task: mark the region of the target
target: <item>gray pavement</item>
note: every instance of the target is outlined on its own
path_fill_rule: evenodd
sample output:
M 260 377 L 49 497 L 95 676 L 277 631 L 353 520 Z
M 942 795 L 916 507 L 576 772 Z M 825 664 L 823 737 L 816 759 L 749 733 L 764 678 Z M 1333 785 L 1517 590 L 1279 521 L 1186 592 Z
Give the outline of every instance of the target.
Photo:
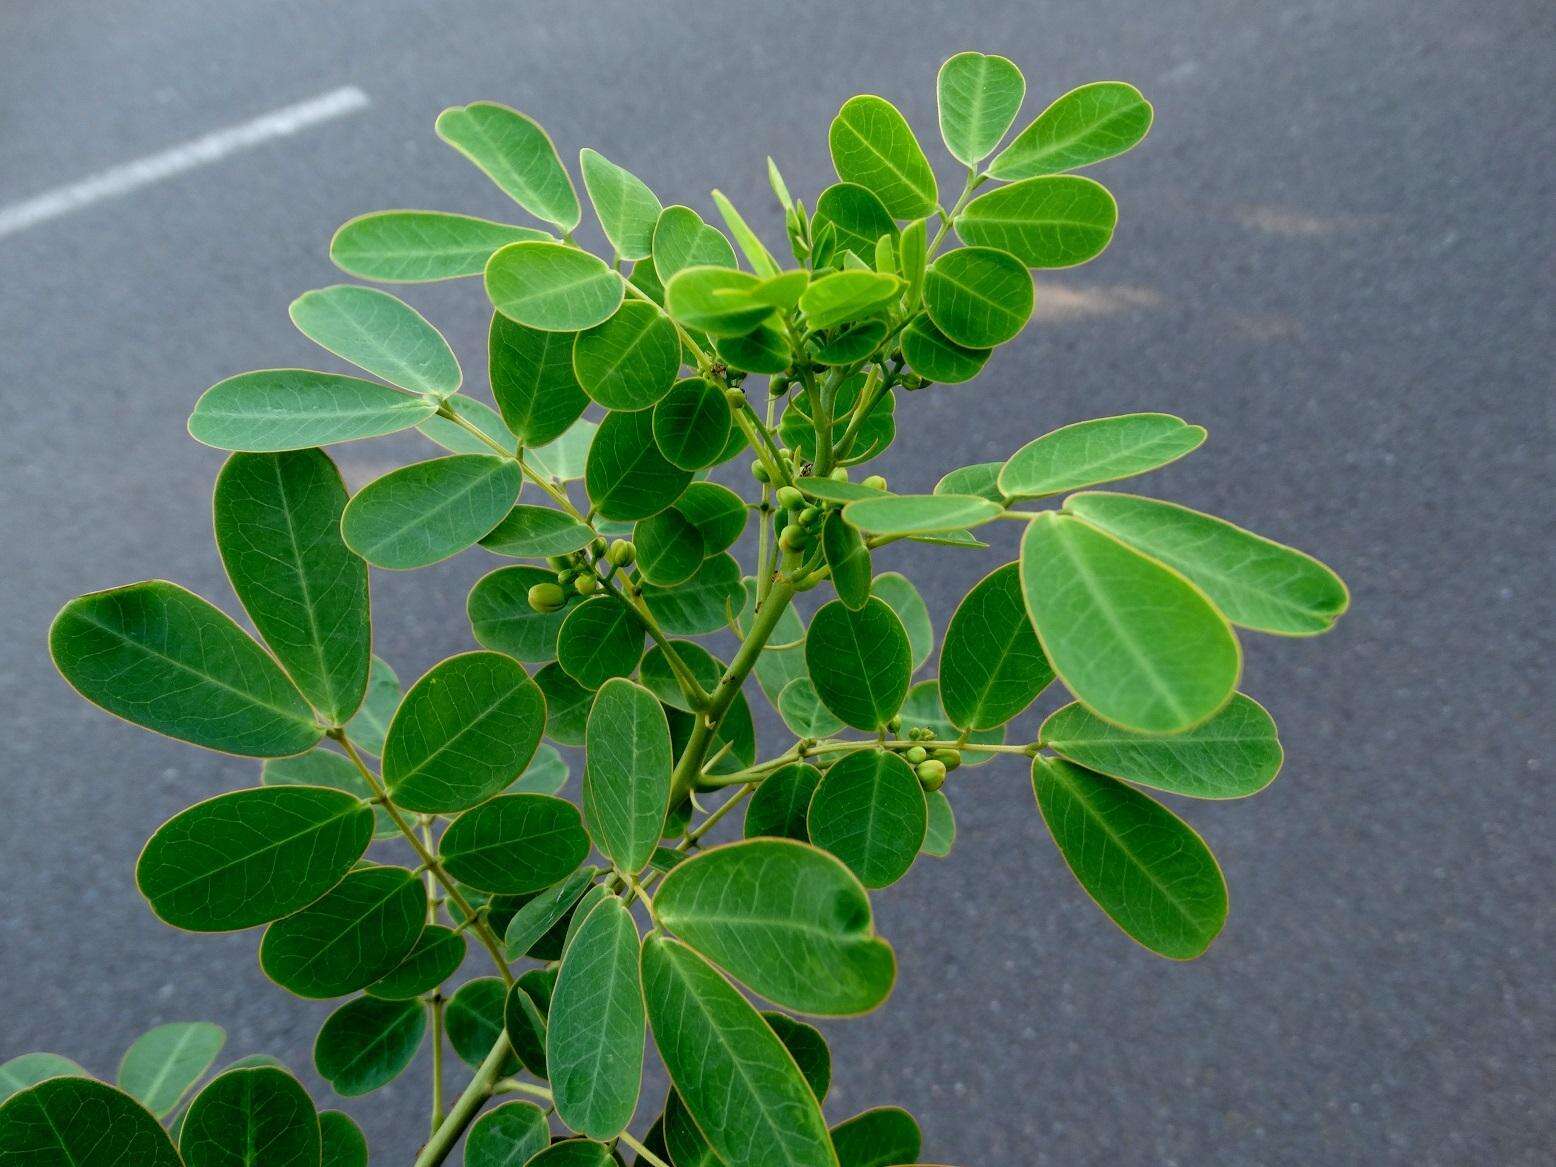
M 1552 833 L 1552 97 L 1556 20 L 1547 4 L 1354 1 L 842 4 L 535 3 L 18 1 L 0 6 L 0 207 L 346 84 L 369 95 L 369 108 L 0 239 L 0 394 L 4 394 L 0 698 L 8 746 L 1 769 L 0 1057 L 48 1047 L 108 1074 L 133 1034 L 162 1019 L 208 1017 L 229 1027 L 232 1053 L 276 1053 L 316 1085 L 309 1049 L 328 1005 L 287 1000 L 255 967 L 257 933 L 195 938 L 159 926 L 133 891 L 133 859 L 153 827 L 192 800 L 254 781 L 255 768 L 116 725 L 69 694 L 43 653 L 48 618 L 72 594 L 159 575 L 232 605 L 209 536 L 208 495 L 221 456 L 189 440 L 182 423 L 201 388 L 238 370 L 324 360 L 287 323 L 288 300 L 338 277 L 324 253 L 332 229 L 362 210 L 415 205 L 504 217 L 504 197 L 431 135 L 440 107 L 490 97 L 536 115 L 570 154 L 588 144 L 636 170 L 666 199 L 703 207 L 717 184 L 778 243 L 762 158 L 774 154 L 797 193 L 827 183 L 826 121 L 853 92 L 883 93 L 934 141 L 934 68 L 966 47 L 1011 55 L 1028 74 L 1031 109 L 1077 83 L 1113 76 L 1137 82 L 1158 107 L 1146 145 L 1096 171 L 1122 206 L 1115 245 L 1091 266 L 1042 278 L 1037 323 L 972 385 L 914 396 L 886 471 L 901 488 L 927 488 L 945 468 L 1003 455 L 1028 436 L 1079 418 L 1151 407 L 1207 424 L 1211 443 L 1146 485 L 1315 551 L 1348 578 L 1355 607 L 1333 635 L 1309 642 L 1249 637 L 1245 686 L 1276 713 L 1288 752 L 1284 776 L 1255 800 L 1186 808 L 1225 864 L 1234 906 L 1226 933 L 1203 961 L 1171 965 L 1134 948 L 1085 901 L 1045 838 L 1021 770 L 999 764 L 953 780 L 960 845 L 879 898 L 879 923 L 902 959 L 896 995 L 877 1016 L 827 1026 L 837 1060 L 836 1116 L 890 1101 L 921 1117 L 928 1161 L 961 1164 L 1525 1164 L 1548 1163 L 1553 1139 Z M 472 553 L 438 569 L 378 579 L 379 649 L 407 679 L 469 642 L 462 595 L 489 564 Z M 406 1163 L 425 1127 L 425 1065 L 381 1093 L 350 1104 L 384 1163 Z M 478 382 L 485 317 L 479 286 L 466 281 L 407 293 L 441 326 Z M 994 561 L 925 548 L 882 560 L 920 577 L 937 621 Z M 356 483 L 427 449 L 404 437 L 340 452 Z

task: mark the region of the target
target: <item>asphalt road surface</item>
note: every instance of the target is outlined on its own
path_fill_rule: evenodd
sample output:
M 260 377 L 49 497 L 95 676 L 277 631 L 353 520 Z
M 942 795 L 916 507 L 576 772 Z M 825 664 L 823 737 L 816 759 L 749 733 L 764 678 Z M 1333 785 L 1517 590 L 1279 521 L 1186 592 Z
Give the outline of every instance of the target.
M 270 2 L 11 2 L 0 6 L 0 224 L 0 393 L 4 393 L 0 706 L 5 718 L 0 848 L 0 1056 L 52 1048 L 107 1075 L 134 1034 L 163 1019 L 212 1018 L 229 1028 L 231 1052 L 280 1055 L 332 1102 L 311 1069 L 310 1042 L 329 1005 L 290 1000 L 257 971 L 257 932 L 205 938 L 171 932 L 151 918 L 130 882 L 138 847 L 160 821 L 194 800 L 255 781 L 255 765 L 153 738 L 87 707 L 56 677 L 43 652 L 47 620 L 73 594 L 155 575 L 233 605 L 209 536 L 208 494 L 222 456 L 189 440 L 183 421 L 199 390 L 238 370 L 325 361 L 286 321 L 293 295 L 340 279 L 324 255 L 333 228 L 366 209 L 428 206 L 504 218 L 514 208 L 431 132 L 439 108 L 488 97 L 539 117 L 569 155 L 589 144 L 640 173 L 663 197 L 712 211 L 705 192 L 720 185 L 776 244 L 782 233 L 764 183 L 766 154 L 811 198 L 829 179 L 825 125 L 852 93 L 887 95 L 933 143 L 935 67 L 964 47 L 1007 54 L 1026 70 L 1031 110 L 1079 82 L 1131 79 L 1156 103 L 1157 125 L 1143 147 L 1094 171 L 1117 193 L 1122 220 L 1111 250 L 1086 267 L 1041 278 L 1036 323 L 972 384 L 914 396 L 885 469 L 898 487 L 926 489 L 948 467 L 1005 455 L 1029 436 L 1083 417 L 1160 408 L 1208 425 L 1211 442 L 1144 486 L 1315 551 L 1343 572 L 1355 599 L 1336 633 L 1310 642 L 1249 637 L 1245 686 L 1276 713 L 1288 752 L 1284 776 L 1257 799 L 1186 808 L 1225 864 L 1234 905 L 1226 933 L 1202 961 L 1173 965 L 1134 947 L 1082 896 L 1046 839 L 1019 766 L 996 765 L 953 778 L 960 844 L 879 898 L 879 921 L 902 961 L 895 997 L 874 1017 L 826 1026 L 837 1061 L 836 1118 L 874 1104 L 904 1104 L 923 1120 L 927 1161 L 960 1164 L 1546 1164 L 1552 1145 L 1552 404 L 1553 8 L 1531 0 L 1019 3 L 905 4 Z M 461 600 L 489 563 L 472 552 L 438 569 L 378 579 L 379 649 L 407 679 L 470 642 Z M 406 1163 L 424 1131 L 427 1067 L 421 1062 L 390 1088 L 353 1104 L 383 1163 Z M 167 165 L 167 150 L 348 86 L 366 97 L 296 131 Z M 480 287 L 468 281 L 407 292 L 444 329 L 479 384 L 485 313 Z M 916 573 L 939 622 L 995 559 L 925 548 L 881 560 Z M 431 449 L 408 437 L 340 450 L 353 484 Z M 160 167 L 127 182 L 115 168 L 160 155 Z

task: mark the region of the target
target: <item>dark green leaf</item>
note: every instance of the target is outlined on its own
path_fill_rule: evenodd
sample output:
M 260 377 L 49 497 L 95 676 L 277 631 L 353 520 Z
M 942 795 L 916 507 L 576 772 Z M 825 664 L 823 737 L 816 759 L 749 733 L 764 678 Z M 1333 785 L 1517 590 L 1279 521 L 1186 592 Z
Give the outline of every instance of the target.
M 970 246 L 1006 251 L 1029 268 L 1059 268 L 1079 265 L 1099 255 L 1110 242 L 1117 219 L 1117 204 L 1105 187 L 1088 178 L 1066 174 L 1026 179 L 975 198 L 955 220 L 957 235 Z
M 690 713 L 692 708 L 663 649 L 656 645 L 645 656 L 639 673 L 641 683 L 665 705 Z M 678 658 L 706 692 L 716 686 L 725 668 L 724 664 L 697 643 L 687 640 L 675 640 L 670 642 Z
M 741 600 L 741 578 L 739 566 L 730 555 L 718 554 L 707 559 L 691 579 L 673 588 L 661 588 L 649 585 L 642 589 L 643 598 L 666 631 L 675 635 L 700 635 L 712 632 L 727 625 L 730 611 L 738 610 Z
M 683 862 L 665 877 L 655 897 L 655 920 L 759 994 L 788 1009 L 826 1015 L 854 1015 L 872 1010 L 888 996 L 896 974 L 892 948 L 875 935 L 867 893 L 843 864 L 818 849 L 787 839 L 757 838 L 720 846 Z M 824 792 L 831 774 L 821 781 Z
M 219 751 L 246 756 L 277 757 L 304 752 L 320 740 L 322 733 L 305 701 L 275 662 L 226 615 L 193 593 L 165 581 L 146 581 L 80 597 L 65 605 L 50 627 L 49 646 L 56 668 L 83 697 L 114 715 L 153 731 Z
M 754 1008 L 714 969 L 684 944 L 652 934 L 642 946 L 642 978 L 650 1023 L 669 1076 L 701 1131 L 728 1167 L 838 1167 L 817 1101 L 794 1059 Z
M 1064 509 L 1181 573 L 1198 585 L 1232 623 L 1257 630 L 1284 635 L 1314 635 L 1328 630 L 1349 607 L 1349 595 L 1341 579 L 1323 564 L 1299 551 L 1264 538 L 1217 518 L 1164 501 L 1097 491 L 1067 498 Z
M 371 482 L 355 495 L 345 509 L 340 527 L 347 545 L 374 566 L 404 571 L 437 563 L 476 543 L 510 512 L 522 484 L 522 473 L 516 461 L 487 455 L 469 454 L 450 456 L 402 467 Z
M 876 348 L 885 337 L 887 329 L 886 322 L 881 319 L 872 319 L 836 328 L 817 348 L 815 354 L 817 362 L 828 365 L 847 365 L 866 359 Z
M 1033 785 L 1040 812 L 1072 872 L 1091 897 L 1128 935 L 1158 954 L 1175 959 L 1192 959 L 1205 951 L 1224 925 L 1227 909 L 1227 890 L 1219 866 L 1201 838 L 1185 823 L 1155 801 L 1128 786 L 1065 761 L 1039 757 L 1033 763 Z
M 269 1167 L 320 1167 L 322 1148 L 317 1112 L 305 1089 L 288 1073 L 272 1066 L 226 1071 L 204 1088 L 191 1104 L 181 1126 L 179 1148 L 185 1167 L 232 1167 L 233 1163 Z M 263 1147 L 262 1160 L 256 1152 Z
M 11 1167 L 183 1167 L 179 1155 L 155 1118 L 129 1095 L 89 1078 L 69 1076 L 48 1079 L 12 1095 L 0 1108 L 0 1162 Z M 316 1167 L 319 1161 L 316 1154 L 309 1167 Z
M 672 759 L 669 727 L 659 701 L 646 689 L 618 677 L 601 686 L 588 719 L 583 797 L 585 814 L 596 845 L 623 872 L 634 875 L 646 865 L 662 833 L 670 797 Z
M 536 612 L 529 604 L 528 591 L 538 583 L 556 583 L 556 572 L 544 568 L 528 566 L 511 566 L 490 573 L 477 582 L 468 598 L 467 609 L 474 637 L 479 644 L 523 661 L 537 662 L 553 660 L 556 656 L 559 631 L 568 614 L 582 601 L 571 596 L 561 610 L 549 613 Z
M 164 1118 L 174 1111 L 187 1093 L 214 1062 L 226 1040 L 225 1032 L 218 1026 L 207 1022 L 173 1022 L 157 1026 L 138 1037 L 127 1050 L 120 1063 L 116 1078 L 118 1086 L 137 1099 L 158 1118 Z
M 895 1107 L 880 1107 L 865 1111 L 833 1127 L 831 1135 L 841 1167 L 888 1167 L 917 1163 L 922 1147 L 922 1136 L 917 1123 L 908 1111 Z
M 290 304 L 289 315 L 300 332 L 331 353 L 403 389 L 440 398 L 456 393 L 462 381 L 461 367 L 443 336 L 417 311 L 393 295 L 380 290 L 352 285 L 336 285 L 304 293 Z
M 520 325 L 547 331 L 576 332 L 607 320 L 622 303 L 625 282 L 603 260 L 577 248 L 549 242 L 524 242 L 508 245 L 493 254 L 486 267 L 484 278 L 487 295 L 496 310 Z
M 396 967 L 365 988 L 369 996 L 385 1000 L 407 1000 L 432 991 L 453 976 L 463 962 L 467 949 L 467 943 L 463 935 L 441 925 L 429 924 L 423 930 L 409 953 Z
M 361 705 L 368 679 L 371 650 L 367 567 L 341 539 L 340 521 L 348 496 L 337 468 L 321 450 L 306 450 L 271 454 L 233 454 L 218 475 L 213 504 L 215 539 L 233 588 L 257 628 L 303 694 L 335 725 L 345 724 Z
M 464 1151 L 464 1167 L 522 1167 L 549 1145 L 550 1129 L 544 1112 L 537 1105 L 522 1101 L 510 1101 L 481 1115 L 471 1127 Z
M 675 508 L 702 532 L 706 555 L 715 556 L 732 547 L 744 530 L 748 516 L 748 510 L 743 500 L 728 488 L 715 483 L 698 481 L 690 484 L 675 504 Z
M 699 470 L 714 465 L 727 444 L 732 423 L 730 406 L 721 391 L 700 377 L 680 380 L 656 406 L 653 413 L 653 434 L 661 453 L 674 465 L 682 469 Z
M 547 716 L 545 734 L 563 745 L 583 745 L 587 712 L 593 700 L 594 692 L 573 680 L 560 666 L 553 662 L 536 671 L 535 679 L 546 700 Z
M 473 652 L 453 656 L 433 667 L 408 691 L 391 725 L 383 757 L 383 776 L 394 802 L 403 809 L 427 813 L 450 813 L 475 805 L 508 786 L 522 772 L 535 751 L 545 723 L 544 699 L 535 683 L 513 659 L 495 652 Z
M 1201 591 L 1175 572 L 1073 517 L 1045 511 L 1030 523 L 1022 542 L 1020 576 L 1026 606 L 1050 663 L 1072 693 L 1096 713 L 1115 724 L 1150 733 L 1178 733 L 1212 717 L 1231 697 L 1241 670 L 1241 653 L 1231 629 Z
M 397 967 L 412 950 L 425 924 L 426 902 L 423 887 L 411 872 L 402 868 L 369 866 L 353 871 L 325 895 L 307 907 L 270 925 L 260 944 L 260 965 L 267 976 L 296 995 L 308 998 L 338 997 L 362 989 Z
M 240 374 L 213 385 L 198 399 L 187 426 L 195 440 L 219 449 L 254 452 L 272 452 L 294 450 L 384 435 L 410 428 L 436 413 L 437 402 L 356 377 L 296 369 L 270 369 Z
M 1009 498 L 1033 498 L 1049 496 L 1144 473 L 1175 461 L 1198 447 L 1206 439 L 1206 430 L 1167 413 L 1137 413 L 1097 419 L 1067 425 L 1042 436 L 1022 447 L 1006 462 L 998 477 L 998 488 Z
M 456 879 L 475 888 L 492 893 L 519 894 L 538 891 L 559 882 L 577 869 L 589 853 L 589 837 L 585 834 L 579 812 L 570 802 L 545 794 L 523 793 L 496 796 L 460 815 L 444 832 L 438 849 L 445 869 Z
M 835 169 L 841 181 L 855 183 L 876 194 L 893 218 L 912 219 L 931 214 L 938 205 L 938 190 L 934 174 L 906 119 L 891 104 L 878 96 L 860 95 L 846 101 L 830 126 L 828 140 Z
M 676 1167 L 723 1167 L 723 1162 L 710 1146 L 692 1118 L 679 1094 L 672 1087 L 668 1092 L 662 1117 L 667 1159 Z
M 597 1142 L 579 1138 L 556 1142 L 529 1160 L 525 1167 L 616 1167 L 617 1162 L 609 1147 Z
M 675 205 L 664 209 L 657 220 L 653 235 L 653 261 L 659 278 L 666 282 L 681 271 L 693 266 L 719 266 L 734 269 L 737 263 L 733 248 L 722 232 L 704 222 L 696 212 L 685 206 Z
M 558 638 L 558 663 L 575 680 L 587 688 L 597 689 L 611 678 L 628 676 L 636 669 L 643 653 L 645 630 L 639 619 L 622 600 L 612 595 L 598 595 L 582 603 L 567 616 Z
M 371 838 L 373 818 L 367 805 L 348 793 L 314 787 L 271 787 L 232 792 L 195 804 L 164 824 L 151 836 L 136 865 L 136 883 L 157 917 L 175 927 L 198 932 L 232 931 L 269 922 L 302 908 L 335 886 L 363 853 Z
M 761 324 L 744 336 L 715 338 L 715 347 L 718 357 L 732 368 L 762 374 L 777 374 L 788 369 L 792 359 L 788 341 L 779 331 L 768 324 Z M 727 437 L 743 440 L 743 435 L 735 429 Z
M 832 1073 L 831 1054 L 824 1037 L 815 1027 L 778 1012 L 765 1011 L 760 1014 L 794 1058 L 807 1082 L 819 1101 L 824 1101 L 829 1091 Z
M 1042 743 L 1078 765 L 1118 778 L 1189 797 L 1221 799 L 1245 797 L 1266 787 L 1278 773 L 1284 758 L 1274 722 L 1261 705 L 1239 693 L 1218 714 L 1194 729 L 1175 735 L 1140 734 L 1110 725 L 1075 702 L 1054 713 L 1044 723 L 1039 736 Z
M 588 545 L 595 535 L 590 528 L 563 512 L 549 507 L 521 504 L 514 507 L 502 521 L 480 540 L 481 545 L 494 553 L 521 558 L 542 558 L 569 554 Z
M 600 873 L 598 868 L 590 866 L 578 870 L 556 885 L 541 892 L 522 906 L 508 923 L 504 937 L 510 960 L 516 960 L 529 953 L 536 943 L 563 919 Z
M 632 1118 L 640 1090 L 646 1039 L 643 994 L 639 976 L 639 940 L 636 923 L 620 900 L 609 896 L 593 909 L 566 950 L 547 1019 L 546 1060 L 558 1116 L 573 1130 L 598 1140 L 617 1136 Z
M 657 307 L 638 299 L 624 302 L 610 318 L 577 334 L 572 354 L 574 376 L 592 400 L 609 409 L 629 411 L 645 409 L 662 399 L 674 385 L 681 362 L 681 344 L 673 324 Z
M 758 785 L 748 804 L 744 822 L 744 833 L 747 838 L 767 836 L 794 839 L 804 843 L 809 841 L 806 818 L 810 801 L 821 778 L 820 772 L 811 765 L 794 763 L 772 772 Z
M 575 376 L 572 363 L 575 333 L 547 331 L 517 323 L 501 313 L 493 312 L 488 341 L 489 375 L 492 392 L 507 428 L 528 446 L 541 446 L 559 439 L 580 417 L 590 400 Z
M 368 1167 L 369 1161 L 368 1145 L 362 1131 L 350 1117 L 339 1111 L 322 1111 L 319 1116 L 322 1153 L 321 1162 L 329 1167 Z
M 961 729 L 986 729 L 1003 725 L 1027 707 L 1055 676 L 1033 629 L 1022 598 L 1019 563 L 1009 563 L 986 575 L 961 602 L 948 625 L 940 666 L 941 695 L 950 720 Z
M 633 532 L 633 543 L 637 551 L 637 570 L 644 580 L 659 586 L 674 586 L 692 577 L 705 560 L 705 546 L 701 531 L 673 506 L 638 521 Z
M 433 281 L 481 274 L 491 254 L 508 243 L 549 238 L 544 232 L 463 215 L 431 211 L 395 210 L 371 213 L 353 218 L 338 229 L 330 244 L 330 257 L 340 268 L 358 277 L 384 282 L 414 282 Z
M 350 1097 L 368 1093 L 391 1082 L 409 1065 L 422 1041 L 426 1026 L 426 1008 L 419 999 L 383 1000 L 372 997 L 358 997 L 335 1010 L 323 1023 L 314 1045 L 314 1063 L 319 1074 L 342 1096 Z
M 847 724 L 869 732 L 881 727 L 896 713 L 905 696 L 912 667 L 909 642 L 900 620 L 887 604 L 872 596 L 857 613 L 836 600 L 817 611 L 806 638 L 806 664 L 821 700 Z
M 654 232 L 662 207 L 656 196 L 640 179 L 592 149 L 584 148 L 579 155 L 584 183 L 606 236 L 619 256 L 629 260 L 639 260 L 649 256 L 652 250 Z
M 751 332 L 774 312 L 770 305 L 757 298 L 756 293 L 762 282 L 758 276 L 721 266 L 702 265 L 687 267 L 677 273 L 666 282 L 666 309 L 671 317 L 683 325 L 715 337 L 739 337 Z
M 548 222 L 569 233 L 580 223 L 581 209 L 571 182 L 547 133 L 532 119 L 508 107 L 490 102 L 480 102 L 444 110 L 437 119 L 437 135 L 465 156 L 491 178 L 503 191 L 536 217 Z
M 843 512 L 839 510 L 828 513 L 822 527 L 822 545 L 826 564 L 830 571 L 839 599 L 851 610 L 861 609 L 870 595 L 871 569 L 870 552 L 859 530 L 845 520 Z
M 461 986 L 445 1007 L 445 1020 L 448 1039 L 458 1056 L 470 1066 L 479 1067 L 491 1051 L 494 1044 L 504 1033 L 504 1011 L 506 991 L 503 981 L 495 977 L 475 978 Z M 502 1074 L 514 1074 L 521 1068 L 518 1058 L 510 1053 L 502 1062 Z
M 813 222 L 813 232 L 827 222 L 835 228 L 838 248 L 851 250 L 862 259 L 873 257 L 877 240 L 883 236 L 895 241 L 899 238 L 897 225 L 883 203 L 871 191 L 860 185 L 844 182 L 829 187 L 818 196 Z
M 951 341 L 926 316 L 916 317 L 902 335 L 902 350 L 904 358 L 912 369 L 929 381 L 951 384 L 964 382 L 973 378 L 983 369 L 991 350 L 986 348 L 969 348 Z
M 924 301 L 931 322 L 953 343 L 969 348 L 990 348 L 1014 338 L 1029 320 L 1035 297 L 1030 274 L 1008 252 L 991 247 L 971 246 L 945 253 L 930 266 L 925 276 Z
M 585 477 L 588 494 L 596 512 L 606 519 L 635 520 L 657 513 L 675 502 L 691 480 L 691 472 L 675 466 L 664 457 L 653 437 L 652 410 L 610 413 L 603 419 L 589 452 Z
M 937 78 L 939 121 L 942 136 L 951 154 L 971 168 L 993 151 L 1014 121 L 1025 94 L 1025 81 L 1018 67 L 1006 58 L 963 51 L 951 57 L 942 65 Z
M 1152 108 L 1135 87 L 1119 82 L 1098 82 L 1079 87 L 1056 100 L 1012 141 L 989 167 L 990 176 L 1007 181 L 1061 172 L 1088 165 L 1124 152 L 1138 143 L 1148 132 L 1153 118 Z
M 807 825 L 811 840 L 843 861 L 867 888 L 877 889 L 894 883 L 906 873 L 924 842 L 927 826 L 927 810 L 923 791 L 911 767 L 897 755 L 878 750 L 862 750 L 845 756 L 826 770 L 808 809 Z

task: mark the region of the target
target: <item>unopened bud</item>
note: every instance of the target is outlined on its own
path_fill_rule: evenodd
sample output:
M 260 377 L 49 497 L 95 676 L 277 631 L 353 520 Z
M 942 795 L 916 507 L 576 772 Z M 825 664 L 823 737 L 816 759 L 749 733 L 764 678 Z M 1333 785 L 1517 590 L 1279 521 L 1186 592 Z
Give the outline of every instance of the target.
M 527 597 L 531 608 L 538 613 L 547 614 L 560 610 L 565 604 L 565 594 L 558 584 L 550 582 L 543 582 L 534 585 L 529 589 Z
M 619 568 L 630 566 L 635 560 L 635 547 L 631 542 L 624 539 L 617 539 L 611 543 L 607 552 L 607 559 L 609 563 Z

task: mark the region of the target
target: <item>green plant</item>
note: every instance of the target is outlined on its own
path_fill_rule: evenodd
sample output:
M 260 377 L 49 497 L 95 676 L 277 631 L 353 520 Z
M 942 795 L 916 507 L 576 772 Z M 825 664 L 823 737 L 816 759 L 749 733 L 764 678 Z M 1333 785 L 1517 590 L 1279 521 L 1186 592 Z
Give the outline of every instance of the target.
M 443 112 L 436 130 L 548 229 L 421 211 L 386 211 L 347 222 L 330 245 L 336 264 L 364 280 L 413 282 L 481 275 L 493 306 L 488 367 L 495 409 L 461 393 L 461 365 L 435 328 L 394 295 L 357 285 L 307 292 L 290 309 L 302 333 L 379 380 L 291 369 L 243 373 L 207 390 L 189 420 L 194 438 L 232 453 L 214 489 L 215 542 L 259 641 L 206 601 L 166 581 L 134 584 L 72 600 L 49 634 L 58 669 L 87 699 L 140 726 L 218 751 L 265 759 L 258 786 L 201 801 L 155 831 L 136 867 L 138 887 L 161 920 L 198 933 L 266 926 L 258 958 L 272 980 L 302 998 L 347 998 L 318 1034 L 315 1067 L 344 1096 L 373 1091 L 403 1071 L 431 1031 L 431 1132 L 416 1164 L 440 1164 L 467 1129 L 466 1164 L 606 1165 L 626 1147 L 652 1167 L 852 1167 L 917 1162 L 919 1129 L 905 1111 L 875 1108 L 828 1130 L 820 1109 L 832 1073 L 825 1040 L 810 1024 L 753 1006 L 738 987 L 788 1012 L 833 1017 L 868 1013 L 891 991 L 896 958 L 873 928 L 870 895 L 952 845 L 958 770 L 1010 755 L 1028 763 L 1040 813 L 1077 880 L 1127 935 L 1171 959 L 1200 955 L 1220 931 L 1228 908 L 1222 874 L 1198 834 L 1140 787 L 1200 798 L 1241 798 L 1271 782 L 1282 759 L 1272 719 L 1237 688 L 1242 657 L 1232 626 L 1290 636 L 1324 632 L 1348 605 L 1341 580 L 1313 559 L 1210 516 L 1150 498 L 1090 489 L 1157 468 L 1196 449 L 1206 431 L 1164 413 L 1067 424 L 998 461 L 951 470 L 930 494 L 900 494 L 853 472 L 891 444 L 903 396 L 971 379 L 1029 320 L 1035 269 L 1078 265 L 1108 246 L 1117 209 L 1102 185 L 1067 172 L 1128 150 L 1147 132 L 1152 109 L 1129 85 L 1091 84 L 1060 98 L 995 155 L 1025 96 L 1022 74 L 1004 58 L 963 53 L 940 71 L 940 129 L 967 180 L 948 209 L 914 133 L 890 103 L 869 95 L 845 102 L 828 135 L 839 179 L 807 208 L 769 168 L 797 267 L 786 269 L 721 193 L 712 196 L 728 235 L 593 151 L 581 152 L 583 180 L 613 254 L 607 262 L 574 243 L 583 208 L 548 136 L 525 115 L 485 102 Z M 230 1067 L 178 1110 L 221 1046 L 219 1029 L 164 1026 L 116 1091 L 51 1055 L 25 1055 L 1 1068 L 0 1164 L 364 1163 L 366 1147 L 343 1116 L 321 1119 L 295 1080 L 273 1065 Z M 368 570 L 426 567 L 475 545 L 517 561 L 482 578 L 467 602 L 477 650 L 445 659 L 407 689 L 371 650 Z M 875 552 L 901 540 L 975 554 L 980 526 L 1021 523 L 1020 554 L 972 586 L 945 629 L 938 680 L 912 680 L 933 653 L 934 630 L 910 580 L 875 570 Z M 448 454 L 390 472 L 350 496 L 322 446 L 416 428 Z M 642 1141 L 630 1134 L 650 1032 L 674 1087 Z M 796 740 L 759 761 L 746 681 L 753 676 Z M 1009 727 L 1057 677 L 1075 698 L 1026 736 Z M 543 738 L 584 749 L 581 809 L 560 797 L 568 764 Z M 736 458 L 750 461 L 755 503 L 703 474 Z M 494 969 L 444 997 L 473 940 Z M 744 804 L 744 839 L 703 849 L 714 827 Z M 456 1099 L 442 1094 L 448 1048 L 474 1070 Z M 732 555 L 754 512 L 754 561 L 748 575 Z M 727 662 L 694 639 L 727 633 L 736 641 Z M 819 589 L 808 625 L 792 600 Z

